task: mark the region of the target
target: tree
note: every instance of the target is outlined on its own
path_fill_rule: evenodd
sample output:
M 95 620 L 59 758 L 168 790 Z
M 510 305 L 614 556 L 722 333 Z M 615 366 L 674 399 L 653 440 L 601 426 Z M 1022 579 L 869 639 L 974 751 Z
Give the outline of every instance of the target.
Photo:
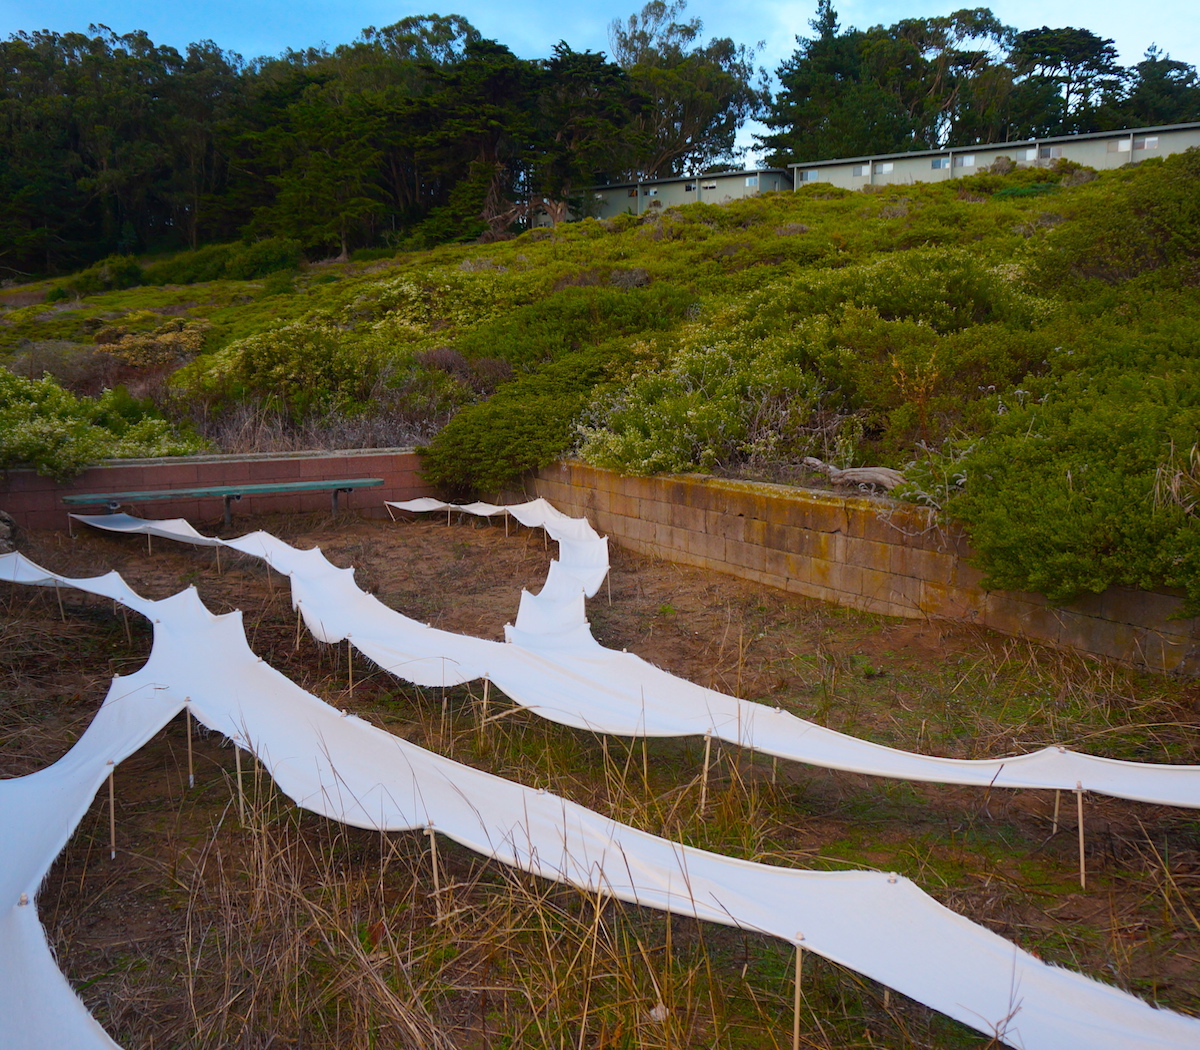
M 1055 104 L 1042 121 L 1027 129 L 1026 134 L 1065 134 L 1091 129 L 1090 114 L 1105 98 L 1119 94 L 1124 71 L 1116 62 L 1117 52 L 1113 41 L 1098 36 L 1088 30 L 1069 27 L 1057 29 L 1044 27 L 1019 33 L 1015 38 L 1010 61 L 1025 90 Z
M 1153 45 L 1146 52 L 1143 60 L 1133 67 L 1129 91 L 1121 107 L 1128 126 L 1146 126 L 1194 121 L 1200 120 L 1200 79 L 1194 66 L 1174 60 Z
M 759 116 L 769 96 L 765 71 L 754 66 L 754 51 L 727 38 L 714 38 L 704 45 L 697 44 L 702 30 L 701 20 L 676 21 L 686 8 L 686 0 L 650 0 L 639 14 L 631 15 L 625 23 L 615 19 L 609 28 L 613 60 L 626 71 L 635 90 L 649 99 L 648 105 L 630 122 L 630 140 L 639 159 L 622 174 L 626 177 L 656 177 L 704 168 L 717 162 L 734 160 L 739 153 L 735 146 L 736 133 L 747 118 Z

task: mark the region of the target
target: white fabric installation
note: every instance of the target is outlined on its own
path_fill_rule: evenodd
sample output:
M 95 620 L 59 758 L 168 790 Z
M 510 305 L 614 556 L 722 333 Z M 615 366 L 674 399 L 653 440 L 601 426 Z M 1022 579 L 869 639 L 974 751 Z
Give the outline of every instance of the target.
M 154 645 L 145 666 L 131 675 L 114 678 L 108 697 L 85 734 L 62 760 L 29 776 L 0 781 L 0 839 L 5 845 L 0 882 L 0 1046 L 7 1050 L 114 1048 L 56 970 L 37 918 L 35 896 L 41 881 L 112 767 L 139 748 L 183 708 L 258 756 L 283 793 L 305 809 L 354 826 L 376 830 L 433 829 L 484 855 L 543 877 L 637 904 L 773 935 L 832 959 L 1022 1050 L 1180 1050 L 1200 1044 L 1200 1020 L 1155 1008 L 1117 989 L 1042 962 L 1002 938 L 948 910 L 903 877 L 873 872 L 810 872 L 746 862 L 687 847 L 614 822 L 567 800 L 458 764 L 332 708 L 266 665 L 247 645 L 240 612 L 216 617 L 190 589 L 158 602 L 133 597 L 132 606 L 154 622 Z M 65 584 L 111 596 L 111 579 L 72 580 L 41 569 L 17 555 L 0 556 L 0 578 L 46 585 Z
M 516 703 L 543 717 L 576 728 L 617 735 L 663 737 L 712 734 L 714 738 L 781 758 L 830 769 L 925 782 L 952 783 L 986 788 L 1083 790 L 1150 803 L 1200 808 L 1200 766 L 1148 764 L 1091 756 L 1052 746 L 1029 754 L 997 759 L 966 760 L 920 755 L 854 738 L 768 706 L 732 697 L 669 674 L 636 656 L 599 646 L 589 631 L 583 606 L 583 593 L 594 593 L 604 575 L 585 577 L 597 567 L 599 554 L 589 542 L 587 521 L 546 515 L 541 500 L 509 510 L 566 537 L 563 556 L 551 565 L 547 583 L 538 596 L 522 592 L 517 625 L 506 628 L 507 645 L 425 626 L 391 609 L 356 586 L 352 569 L 337 569 L 316 549 L 301 551 L 261 531 L 225 543 L 229 547 L 264 558 L 275 570 L 290 576 L 294 602 L 314 636 L 327 643 L 349 639 L 356 648 L 388 672 L 420 686 L 452 686 L 487 677 Z M 140 532 L 142 520 L 121 515 L 76 516 L 79 521 L 116 531 Z M 154 534 L 189 540 L 174 522 L 159 521 Z

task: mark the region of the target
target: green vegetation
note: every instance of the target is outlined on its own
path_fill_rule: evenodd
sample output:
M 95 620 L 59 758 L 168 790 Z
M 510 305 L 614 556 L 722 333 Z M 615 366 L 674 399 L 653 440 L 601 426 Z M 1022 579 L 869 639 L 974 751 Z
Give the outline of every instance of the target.
M 1199 391 L 1200 151 L 1095 176 L 1074 166 L 991 172 L 960 180 L 853 194 L 817 184 L 799 192 L 567 224 L 484 245 L 451 245 L 360 262 L 282 269 L 250 281 L 230 277 L 248 249 L 240 244 L 142 264 L 143 280 L 182 279 L 218 259 L 224 276 L 213 280 L 119 288 L 46 304 L 50 283 L 19 287 L 0 317 L 0 351 L 22 377 L 53 373 L 73 395 L 94 395 L 119 383 L 219 448 L 241 449 L 372 443 L 423 445 L 426 476 L 452 493 L 491 496 L 524 473 L 573 450 L 597 464 L 628 472 L 703 471 L 792 478 L 806 455 L 844 466 L 876 464 L 906 469 L 910 481 L 899 493 L 965 524 L 990 580 L 1000 587 L 1037 590 L 1058 601 L 1115 584 L 1178 587 L 1200 600 L 1200 533 L 1196 522 Z M 87 451 L 35 453 L 25 436 L 21 454 L 58 472 L 86 463 Z M 280 241 L 261 266 L 295 262 Z

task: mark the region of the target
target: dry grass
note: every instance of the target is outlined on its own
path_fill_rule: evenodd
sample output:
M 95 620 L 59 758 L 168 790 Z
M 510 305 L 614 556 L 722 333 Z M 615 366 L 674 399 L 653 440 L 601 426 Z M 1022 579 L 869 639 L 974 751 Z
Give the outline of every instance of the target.
M 245 767 L 250 804 L 245 827 L 239 822 L 232 749 L 213 734 L 197 739 L 197 788 L 187 790 L 184 727 L 179 719 L 117 771 L 119 859 L 108 861 L 106 804 L 97 802 L 51 874 L 40 901 L 63 966 L 99 1019 L 125 1047 L 787 1048 L 791 1044 L 792 952 L 782 943 L 604 901 L 514 872 L 438 838 L 436 887 L 430 841 L 419 833 L 379 835 L 341 827 L 282 804 L 262 772 Z M 1193 1013 L 1200 987 L 1200 866 L 1195 813 L 1101 799 L 1088 800 L 1089 891 L 1077 889 L 1072 813 L 1050 837 L 1051 792 L 996 793 L 885 781 L 780 763 L 728 747 L 714 750 L 704 813 L 700 807 L 703 741 L 602 739 L 508 710 L 495 692 L 485 727 L 477 690 L 412 690 L 357 661 L 350 694 L 344 649 L 300 639 L 280 580 L 253 560 L 237 558 L 217 577 L 210 552 L 120 538 L 35 535 L 26 553 L 42 563 L 80 576 L 117 568 L 142 592 L 158 598 L 194 582 L 214 611 L 242 607 L 254 649 L 306 688 L 424 746 L 530 785 L 542 786 L 632 824 L 731 855 L 796 867 L 876 867 L 904 872 L 945 903 L 1043 956 Z M 968 758 L 1054 743 L 1155 761 L 1197 761 L 1196 686 L 1059 654 L 955 625 L 870 617 L 616 551 L 611 607 L 601 595 L 588 610 L 598 637 L 684 675 L 884 743 Z M 255 521 L 303 546 L 315 541 L 386 602 L 440 626 L 496 638 L 516 609 L 518 589 L 543 579 L 549 556 L 538 532 L 439 524 L 392 525 L 347 518 Z M 149 629 L 99 600 L 64 591 L 65 624 L 52 590 L 0 593 L 0 770 L 21 775 L 60 756 L 91 717 L 112 670 L 130 670 L 148 651 Z M 817 1048 L 982 1047 L 987 1040 L 852 973 L 807 956 L 802 1045 Z

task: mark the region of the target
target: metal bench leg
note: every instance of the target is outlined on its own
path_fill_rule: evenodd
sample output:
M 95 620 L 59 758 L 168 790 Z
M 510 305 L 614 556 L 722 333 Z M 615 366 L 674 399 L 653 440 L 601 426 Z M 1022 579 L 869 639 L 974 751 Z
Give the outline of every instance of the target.
M 232 519 L 231 504 L 232 500 L 241 500 L 241 494 L 229 494 L 224 496 L 224 524 L 227 528 L 232 526 Z

